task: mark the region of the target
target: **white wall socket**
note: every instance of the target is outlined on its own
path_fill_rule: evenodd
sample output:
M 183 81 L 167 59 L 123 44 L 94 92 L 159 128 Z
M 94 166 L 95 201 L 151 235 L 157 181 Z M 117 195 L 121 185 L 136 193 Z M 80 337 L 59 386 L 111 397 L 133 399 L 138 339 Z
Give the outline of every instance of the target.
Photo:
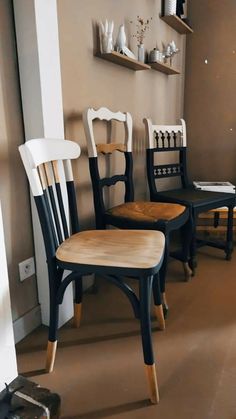
M 35 268 L 34 257 L 32 257 L 30 258 L 25 260 L 19 263 L 19 270 L 20 280 L 21 282 L 25 280 L 27 278 L 35 274 Z

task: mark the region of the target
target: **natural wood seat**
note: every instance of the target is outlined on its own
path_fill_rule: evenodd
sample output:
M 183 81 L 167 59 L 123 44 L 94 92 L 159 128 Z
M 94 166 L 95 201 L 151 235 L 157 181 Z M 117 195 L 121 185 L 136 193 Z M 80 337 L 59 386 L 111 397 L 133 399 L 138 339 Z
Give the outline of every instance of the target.
M 150 222 L 157 222 L 161 220 L 169 221 L 174 219 L 182 214 L 186 210 L 185 206 L 177 204 L 164 203 L 148 202 L 136 201 L 122 204 L 108 210 L 107 213 L 117 217 L 132 219 L 137 221 Z
M 111 266 L 142 269 L 151 268 L 160 263 L 162 257 L 164 244 L 164 237 L 163 233 L 155 231 L 131 230 L 133 231 L 117 230 L 93 230 L 86 231 L 73 235 L 62 243 L 57 249 L 56 256 L 58 260 L 72 263 L 103 266 Z

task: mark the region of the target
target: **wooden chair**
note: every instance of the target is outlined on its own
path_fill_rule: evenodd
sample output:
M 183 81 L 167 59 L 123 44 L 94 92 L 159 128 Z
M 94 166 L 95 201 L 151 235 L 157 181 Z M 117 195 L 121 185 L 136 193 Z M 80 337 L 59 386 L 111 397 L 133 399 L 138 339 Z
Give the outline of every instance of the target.
M 233 248 L 233 209 L 235 205 L 235 194 L 229 193 L 205 191 L 196 189 L 189 183 L 187 173 L 187 149 L 186 128 L 185 121 L 181 119 L 181 125 L 153 125 L 151 119 L 144 119 L 145 128 L 148 141 L 147 158 L 147 174 L 151 201 L 178 203 L 187 206 L 190 210 L 190 214 L 192 222 L 192 237 L 190 251 L 190 266 L 193 272 L 197 266 L 196 253 L 197 247 L 206 245 L 225 250 L 226 259 L 230 261 Z M 200 213 L 219 208 L 220 207 L 227 207 L 228 212 L 227 233 L 225 242 L 210 241 L 198 239 L 196 232 L 197 218 Z M 178 189 L 164 190 L 159 189 L 158 181 L 162 180 L 167 178 L 180 178 Z M 158 161 L 158 156 L 166 159 L 165 162 Z M 176 152 L 176 156 L 173 161 L 173 152 Z M 217 225 L 217 213 L 215 226 Z
M 169 237 L 172 231 L 182 228 L 183 239 L 183 248 L 172 255 L 183 262 L 184 266 L 186 279 L 192 274 L 188 266 L 188 259 L 190 239 L 189 229 L 187 223 L 189 219 L 189 211 L 185 206 L 177 204 L 162 203 L 138 201 L 134 201 L 134 192 L 132 174 L 133 165 L 132 158 L 132 119 L 130 113 L 113 112 L 106 108 L 101 108 L 97 110 L 88 107 L 83 114 L 83 118 L 88 148 L 89 164 L 91 178 L 93 189 L 93 194 L 97 229 L 103 229 L 109 225 L 124 229 L 146 229 L 162 231 L 165 235 L 166 240 L 165 255 L 164 261 L 160 273 L 160 282 L 164 314 L 166 315 L 168 308 L 165 291 L 165 281 L 167 262 L 169 251 Z M 96 144 L 95 140 L 94 125 L 95 120 L 104 121 L 110 131 L 112 123 L 121 123 L 124 129 L 125 134 L 125 138 L 123 142 L 113 140 L 100 142 Z M 101 177 L 99 167 L 98 154 L 108 156 L 114 152 L 120 152 L 124 156 L 125 162 L 125 168 L 124 173 L 113 175 L 109 172 L 107 177 Z M 111 208 L 106 208 L 104 197 L 104 188 L 116 185 L 119 181 L 125 185 L 124 202 Z M 154 302 L 155 300 L 155 291 L 154 293 Z
M 163 328 L 165 324 L 161 302 L 158 273 L 161 267 L 164 252 L 165 240 L 163 233 L 158 231 L 123 230 L 93 230 L 80 232 L 78 218 L 71 160 L 79 157 L 81 148 L 75 143 L 70 141 L 53 139 L 33 139 L 20 146 L 19 149 L 35 201 L 42 230 L 48 267 L 50 299 L 50 320 L 47 351 L 46 370 L 51 373 L 54 365 L 57 343 L 58 315 L 66 288 L 73 280 L 75 284 L 75 324 L 79 327 L 81 312 L 82 290 L 82 276 L 93 273 L 98 274 L 117 285 L 127 296 L 133 308 L 135 317 L 140 319 L 145 368 L 147 372 L 151 401 L 156 404 L 159 399 L 151 336 L 150 315 L 150 297 L 153 280 L 155 276 L 155 294 L 156 314 Z M 132 290 L 120 277 L 134 276 L 139 282 L 139 300 Z M 63 278 L 64 270 L 72 271 L 69 275 Z M 62 196 L 63 189 L 66 193 L 66 197 Z M 69 221 L 66 216 L 68 209 L 69 215 Z

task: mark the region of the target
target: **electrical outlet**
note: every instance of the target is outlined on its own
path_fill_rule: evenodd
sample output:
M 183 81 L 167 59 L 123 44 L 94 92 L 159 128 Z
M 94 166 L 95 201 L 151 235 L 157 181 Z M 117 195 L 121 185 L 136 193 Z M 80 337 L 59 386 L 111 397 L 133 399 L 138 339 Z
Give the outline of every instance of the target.
M 19 270 L 20 280 L 21 282 L 25 280 L 27 278 L 31 276 L 35 273 L 35 268 L 34 257 L 29 258 L 19 263 Z

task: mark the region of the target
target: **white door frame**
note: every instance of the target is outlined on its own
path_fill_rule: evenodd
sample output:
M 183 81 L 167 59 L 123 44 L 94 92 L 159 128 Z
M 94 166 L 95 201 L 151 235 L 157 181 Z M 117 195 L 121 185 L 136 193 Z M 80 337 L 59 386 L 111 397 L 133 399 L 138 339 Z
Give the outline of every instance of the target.
M 50 142 L 50 138 L 64 138 L 64 127 L 60 62 L 58 29 L 57 8 L 57 0 L 14 0 L 14 9 L 20 77 L 21 90 L 26 141 L 32 138 L 46 137 Z M 32 211 L 36 265 L 36 270 L 39 300 L 41 306 L 42 316 L 42 324 L 49 325 L 49 294 L 48 277 L 45 254 L 41 230 L 35 206 L 32 199 Z M 67 289 L 60 311 L 59 326 L 60 326 L 69 320 L 73 315 L 73 295 L 72 284 Z
M 5 245 L 4 236 L 3 223 L 2 219 L 1 202 L 0 204 L 0 274 L 0 393 L 5 387 L 5 383 L 9 383 L 8 384 L 16 378 L 18 374 L 17 370 L 16 357 L 13 329 L 11 310 L 10 302 L 9 285 Z

